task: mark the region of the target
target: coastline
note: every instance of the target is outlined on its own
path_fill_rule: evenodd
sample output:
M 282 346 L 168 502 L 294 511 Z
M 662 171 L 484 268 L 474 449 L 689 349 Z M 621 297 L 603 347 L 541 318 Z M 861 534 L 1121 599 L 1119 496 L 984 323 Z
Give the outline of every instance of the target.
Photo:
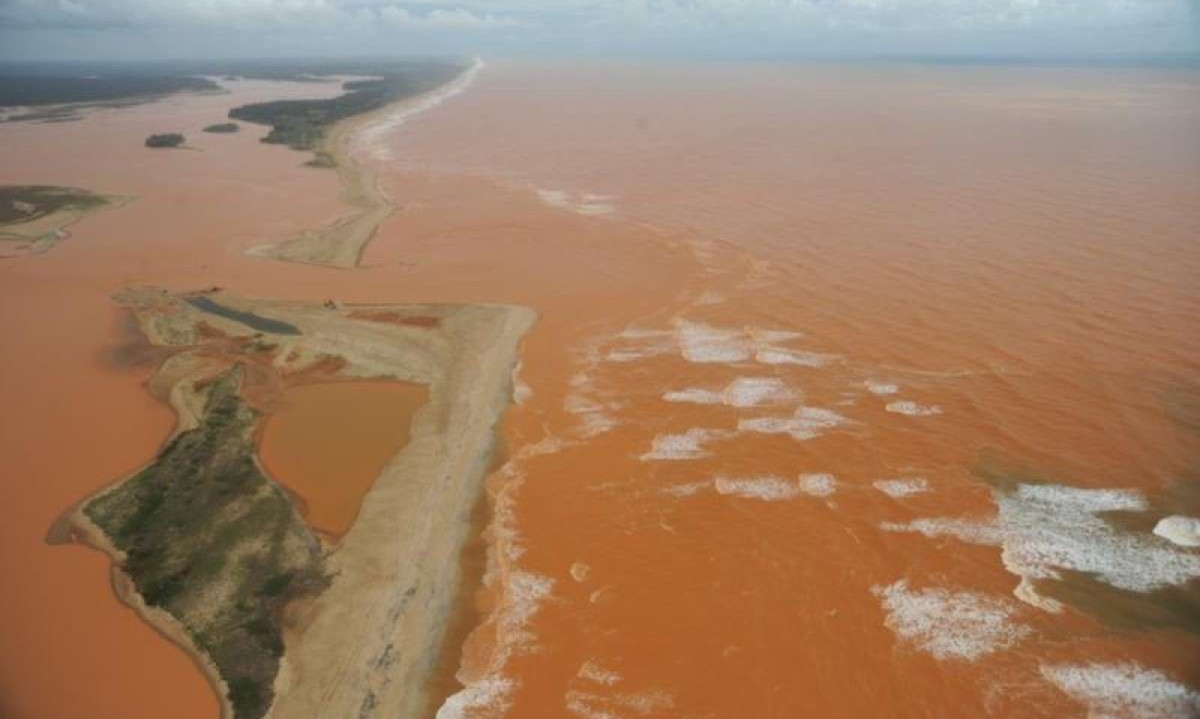
M 406 108 L 422 109 L 422 103 L 456 94 L 461 91 L 464 78 L 469 83 L 483 66 L 482 61 L 477 60 L 451 80 L 438 87 L 416 96 L 403 98 L 373 111 L 340 120 L 329 127 L 308 165 L 314 167 L 330 167 L 337 173 L 340 197 L 351 211 L 323 227 L 303 231 L 294 237 L 279 243 L 260 245 L 248 249 L 246 254 L 278 260 L 348 269 L 359 266 L 365 248 L 374 237 L 378 229 L 395 211 L 395 204 L 382 190 L 377 173 L 355 158 L 351 145 L 357 134 L 377 123 L 384 122 L 397 113 L 403 115 Z
M 429 706 L 428 690 L 441 662 L 445 636 L 460 597 L 462 569 L 458 564 L 476 523 L 472 521 L 497 444 L 496 428 L 511 399 L 511 374 L 521 338 L 535 321 L 533 311 L 522 308 L 469 305 L 447 319 L 448 342 L 441 358 L 449 365 L 430 386 L 430 402 L 415 416 L 411 441 L 383 471 L 363 501 L 358 518 L 328 561 L 336 582 L 304 608 L 305 628 L 285 638 L 286 650 L 276 684 L 277 699 L 267 717 L 301 719 L 312 716 L 419 717 Z
M 429 707 L 432 684 L 443 661 L 447 633 L 463 591 L 461 559 L 476 530 L 484 480 L 493 465 L 497 427 L 511 401 L 512 368 L 516 365 L 520 342 L 537 317 L 528 308 L 488 305 L 350 305 L 341 307 L 240 298 L 224 292 L 204 294 L 219 299 L 220 305 L 197 304 L 195 295 L 140 289 L 122 292 L 116 300 L 132 310 L 149 342 L 175 350 L 147 384 L 150 391 L 170 405 L 178 418 L 172 438 L 196 426 L 204 401 L 202 386 L 222 366 L 250 362 L 280 378 L 305 377 L 323 367 L 330 380 L 383 379 L 418 382 L 429 386 L 429 402 L 414 415 L 411 437 L 375 480 L 346 536 L 328 548 L 324 560 L 333 582 L 318 594 L 299 597 L 285 607 L 281 620 L 284 648 L 273 686 L 274 696 L 265 717 L 303 717 L 314 715 L 417 717 Z M 236 716 L 228 687 L 216 664 L 190 639 L 193 628 L 165 610 L 146 605 L 123 568 L 125 554 L 82 511 L 92 502 L 120 488 L 135 472 L 78 503 L 50 530 L 50 543 L 77 541 L 106 553 L 113 563 L 113 586 L 120 600 L 193 658 L 218 696 L 224 719 Z M 269 358 L 239 354 L 243 342 L 274 342 Z M 362 319 L 382 313 L 438 320 L 432 325 Z M 245 319 L 275 321 L 287 330 L 261 333 Z
M 43 254 L 50 251 L 59 243 L 71 236 L 70 228 L 89 216 L 107 209 L 119 208 L 133 201 L 134 197 L 115 195 L 94 195 L 101 201 L 92 207 L 69 207 L 28 222 L 13 223 L 0 225 L 0 260 L 17 258 Z M 16 250 L 10 254 L 3 251 L 15 246 Z
M 119 602 L 128 608 L 162 637 L 179 648 L 189 657 L 208 683 L 219 704 L 221 719 L 233 719 L 234 711 L 229 699 L 229 688 L 210 656 L 195 643 L 184 625 L 167 611 L 148 605 L 138 591 L 131 577 L 121 569 L 126 554 L 117 548 L 106 533 L 86 516 L 82 510 L 84 505 L 122 484 L 129 477 L 124 477 L 98 493 L 80 502 L 59 517 L 49 531 L 46 540 L 49 545 L 76 543 L 105 554 L 111 563 L 110 578 L 113 592 Z M 178 434 L 179 428 L 171 436 Z

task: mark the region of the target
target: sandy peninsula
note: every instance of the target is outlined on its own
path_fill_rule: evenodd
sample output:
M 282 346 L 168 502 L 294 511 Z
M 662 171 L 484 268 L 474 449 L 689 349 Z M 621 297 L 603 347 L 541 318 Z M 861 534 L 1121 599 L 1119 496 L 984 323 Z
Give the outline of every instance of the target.
M 352 141 L 364 128 L 387 123 L 389 118 L 408 107 L 418 108 L 436 103 L 438 98 L 459 92 L 481 68 L 481 62 L 476 60 L 474 64 L 464 68 L 458 77 L 446 84 L 417 96 L 404 99 L 373 111 L 346 118 L 335 123 L 326 131 L 314 152 L 315 158 L 308 164 L 315 167 L 332 167 L 338 174 L 342 201 L 351 208 L 349 212 L 328 225 L 304 231 L 282 243 L 259 245 L 249 250 L 249 254 L 281 260 L 343 268 L 357 267 L 366 246 L 373 238 L 380 225 L 394 213 L 395 205 L 382 190 L 376 173 L 356 159 L 352 151 Z
M 511 378 L 520 340 L 536 319 L 531 309 L 503 306 L 394 305 L 340 306 L 250 299 L 220 291 L 176 295 L 159 289 L 133 289 L 116 298 L 134 315 L 148 342 L 168 355 L 148 386 L 175 409 L 179 425 L 154 464 L 88 499 L 65 517 L 52 538 L 81 540 L 110 554 L 121 597 L 165 635 L 196 656 L 220 694 L 226 717 L 417 716 L 430 700 L 423 691 L 435 667 L 459 585 L 458 557 L 471 531 L 470 516 L 491 461 L 497 423 L 512 397 Z M 176 573 L 183 578 L 167 600 L 151 607 L 146 578 L 126 575 L 131 559 L 121 541 L 136 543 L 139 517 L 171 506 L 170 499 L 145 508 L 144 477 L 190 441 L 204 450 L 171 466 L 185 467 L 166 480 L 187 487 L 208 476 L 198 467 L 233 452 L 242 433 L 196 437 L 213 423 L 213 401 L 232 370 L 241 404 L 259 405 L 294 380 L 392 379 L 428 385 L 430 401 L 415 416 L 410 443 L 392 458 L 364 499 L 358 518 L 339 543 L 324 546 L 320 557 L 305 559 L 308 533 L 285 515 L 276 533 L 225 540 L 227 522 L 179 523 L 168 548 L 173 563 L 189 544 L 206 546 L 203 563 L 213 561 L 214 546 L 227 554 L 212 573 L 188 564 Z M 250 585 L 249 570 L 281 571 L 245 560 L 274 540 L 283 543 L 263 557 L 284 557 L 280 576 L 315 576 L 297 588 L 279 619 L 278 671 L 271 686 L 261 687 L 262 704 L 246 701 L 242 679 L 227 680 L 255 660 L 255 678 L 272 658 L 247 657 L 258 645 L 228 646 L 236 613 L 271 592 Z M 225 519 L 240 517 L 277 487 L 255 488 L 244 503 L 221 510 Z M 124 518 L 103 532 L 96 519 Z
M 103 195 L 76 188 L 37 186 L 2 186 L 0 190 L 0 258 L 15 257 L 44 253 L 69 236 L 69 227 L 91 214 L 106 208 L 125 204 L 133 198 Z
M 252 255 L 287 261 L 347 268 L 357 267 L 364 249 L 374 236 L 377 229 L 394 211 L 394 205 L 381 190 L 376 174 L 353 159 L 348 149 L 349 140 L 356 131 L 376 116 L 389 110 L 385 109 L 340 121 L 333 126 L 322 141 L 316 156 L 331 165 L 338 174 L 342 199 L 352 210 L 329 225 L 304 231 L 281 243 L 256 246 L 248 252 Z

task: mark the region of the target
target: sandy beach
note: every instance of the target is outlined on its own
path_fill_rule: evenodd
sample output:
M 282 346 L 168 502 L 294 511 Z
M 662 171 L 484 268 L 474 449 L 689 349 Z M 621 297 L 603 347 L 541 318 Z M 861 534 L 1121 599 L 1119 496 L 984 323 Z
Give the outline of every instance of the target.
M 476 60 L 473 65 L 464 69 L 461 75 L 443 86 L 418 96 L 404 99 L 377 110 L 348 118 L 334 124 L 326 133 L 315 153 L 314 163 L 320 166 L 330 166 L 336 171 L 340 187 L 340 199 L 353 210 L 329 224 L 318 228 L 304 230 L 296 236 L 281 243 L 256 246 L 248 251 L 253 255 L 287 261 L 346 268 L 359 266 L 365 248 L 380 227 L 395 211 L 395 203 L 382 189 L 375 171 L 358 156 L 354 149 L 356 137 L 366 131 L 375 134 L 379 128 L 395 127 L 405 117 L 435 106 L 444 99 L 465 90 L 482 67 L 482 61 Z

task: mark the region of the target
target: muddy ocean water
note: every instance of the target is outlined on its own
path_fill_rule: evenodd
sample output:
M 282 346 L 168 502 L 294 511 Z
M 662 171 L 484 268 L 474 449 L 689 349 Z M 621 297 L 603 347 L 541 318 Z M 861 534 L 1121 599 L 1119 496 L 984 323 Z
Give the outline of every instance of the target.
M 123 336 L 105 293 L 136 281 L 187 287 L 220 284 L 250 295 L 379 302 L 511 302 L 535 307 L 541 319 L 526 341 L 503 434 L 506 461 L 489 480 L 488 567 L 457 677 L 464 687 L 443 702 L 438 719 L 461 717 L 1190 717 L 1200 711 L 1200 553 L 1151 532 L 1166 515 L 1200 517 L 1200 332 L 1200 74 L 1192 70 L 909 65 L 561 64 L 491 61 L 463 93 L 363 136 L 356 149 L 398 206 L 354 272 L 294 266 L 243 256 L 242 249 L 337 214 L 332 177 L 299 168 L 296 156 L 237 137 L 238 149 L 149 157 L 134 177 L 113 150 L 106 166 L 65 152 L 100 128 L 121 139 L 235 100 L 205 97 L 105 114 L 75 127 L 24 129 L 4 141 L 39 180 L 139 195 L 138 202 L 86 221 L 53 253 L 1 266 L 5 336 L 22 338 L 2 352 L 6 467 L 4 499 L 25 512 L 4 530 L 3 570 L 18 580 L 5 601 L 2 687 L 15 716 L 157 717 L 175 703 L 181 716 L 212 716 L 216 706 L 179 656 L 105 596 L 104 560 L 81 549 L 38 547 L 43 526 L 60 508 L 149 459 L 171 420 L 137 385 L 147 369 L 110 366 L 98 359 Z M 51 678 L 91 673 L 72 694 L 51 694 Z M 155 672 L 174 690 L 138 695 Z M 3 181 L 22 181 L 10 162 Z
M 1157 518 L 1196 514 L 1200 261 L 1200 77 L 1193 71 L 925 66 L 535 66 L 494 63 L 467 94 L 374 149 L 395 195 L 410 207 L 368 252 L 367 263 L 445 264 L 461 277 L 487 272 L 488 297 L 536 306 L 543 320 L 528 341 L 521 376 L 529 393 L 509 422 L 514 457 L 492 481 L 491 571 L 479 602 L 492 619 L 471 636 L 460 676 L 468 685 L 438 716 L 720 717 L 1191 716 L 1199 710 L 1198 553 L 1150 533 Z M 496 261 L 442 245 L 447 237 L 470 238 L 507 255 Z

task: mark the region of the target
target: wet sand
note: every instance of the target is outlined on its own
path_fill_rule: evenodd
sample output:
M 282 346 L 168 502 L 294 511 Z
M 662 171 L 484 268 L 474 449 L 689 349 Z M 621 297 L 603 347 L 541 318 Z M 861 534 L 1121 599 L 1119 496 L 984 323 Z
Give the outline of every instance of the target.
M 363 498 L 388 460 L 407 443 L 413 416 L 427 401 L 427 392 L 424 387 L 399 383 L 344 382 L 303 385 L 285 391 L 281 407 L 264 425 L 260 446 L 260 458 L 269 476 L 299 496 L 303 515 L 312 527 L 336 539 L 344 535 L 356 517 Z
M 25 481 L 3 486 L 9 505 L 30 508 L 2 529 L 4 568 L 28 573 L 0 615 L 6 640 L 26 650 L 0 673 L 20 716 L 214 714 L 214 704 L 184 658 L 121 611 L 106 591 L 103 559 L 76 549 L 47 550 L 34 540 L 60 508 L 145 460 L 170 429 L 170 417 L 139 390 L 146 368 L 115 371 L 94 359 L 122 336 L 105 296 L 134 281 L 193 288 L 217 283 L 256 296 L 372 302 L 499 302 L 534 307 L 542 316 L 522 347 L 518 404 L 504 422 L 510 461 L 490 478 L 489 563 L 477 607 L 487 619 L 469 638 L 459 676 L 468 688 L 443 704 L 442 716 L 795 716 L 927 716 L 953 712 L 1006 717 L 1086 716 L 1086 705 L 1050 681 L 1055 665 L 1132 662 L 1195 688 L 1195 634 L 1169 626 L 1120 630 L 1074 607 L 1053 616 L 1012 596 L 1019 582 L 996 546 L 883 528 L 929 518 L 988 520 L 998 512 L 986 470 L 1078 487 L 1136 490 L 1152 498 L 1188 478 L 1200 445 L 1185 409 L 1195 403 L 1196 228 L 1195 76 L 1187 72 L 956 68 L 596 65 L 553 67 L 493 63 L 469 92 L 408 124 L 381 145 L 380 183 L 399 209 L 378 231 L 355 274 L 244 257 L 243 250 L 341 217 L 333 174 L 298 169 L 297 155 L 243 141 L 235 158 L 215 148 L 186 159 L 131 156 L 140 174 L 114 176 L 128 152 L 77 164 L 68 150 L 100 132 L 114 140 L 164 129 L 170 107 L 140 108 L 75 127 L 25 128 L 0 138 L 32 180 L 139 196 L 139 202 L 78 224 L 74 240 L 43 256 L 0 266 L 0 329 L 22 341 L 0 355 L 0 395 L 12 399 L 0 440 Z M 981 639 L 988 652 L 937 657 L 900 619 L 932 601 L 934 608 L 1002 606 L 1008 633 Z M 798 405 L 835 411 L 847 421 L 804 438 L 740 428 L 791 426 Z M 779 379 L 792 395 L 747 405 L 730 388 L 738 377 Z M 646 459 L 658 439 L 711 429 L 688 459 Z M 927 491 L 895 498 L 874 487 L 878 480 L 924 477 Z M 834 474 L 833 494 L 807 494 L 801 476 Z M 715 392 L 718 404 L 667 402 L 667 392 Z M 52 693 L 43 678 L 70 672 L 80 694 Z M 73 624 L 60 639 L 42 633 L 46 612 Z M 85 456 L 73 438 L 86 430 L 97 438 Z

